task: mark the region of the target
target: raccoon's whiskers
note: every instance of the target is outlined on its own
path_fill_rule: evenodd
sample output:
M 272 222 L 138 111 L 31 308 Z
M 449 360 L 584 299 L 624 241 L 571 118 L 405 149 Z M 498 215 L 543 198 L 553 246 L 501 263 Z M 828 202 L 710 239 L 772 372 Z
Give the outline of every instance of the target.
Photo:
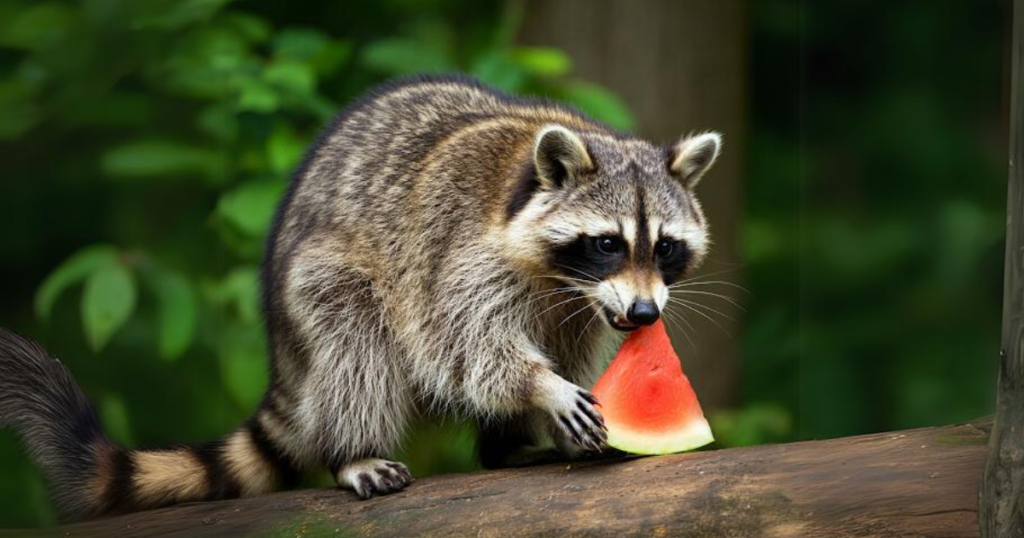
M 596 299 L 583 307 L 577 310 L 564 319 L 556 328 L 563 325 L 575 316 L 581 312 L 585 310 L 594 306 L 599 301 Z
M 740 267 L 735 267 L 733 268 L 725 269 L 697 275 L 684 279 L 674 285 L 677 285 L 689 282 L 700 281 L 707 278 L 723 274 L 737 271 Z
M 545 290 L 531 294 L 529 303 L 531 304 L 537 301 L 557 295 L 564 293 L 580 292 L 577 288 L 571 287 L 563 287 L 550 290 Z
M 751 293 L 748 289 L 740 285 L 730 282 L 721 280 L 705 281 L 701 281 L 683 281 L 669 286 L 669 289 L 675 289 L 684 288 L 701 285 L 724 285 L 732 287 L 748 293 Z
M 692 330 L 696 332 L 694 328 L 685 317 L 680 314 L 677 314 L 667 309 L 662 312 L 666 320 L 670 322 L 671 325 L 681 332 L 695 352 L 699 353 L 699 349 L 698 347 L 691 338 L 689 333 L 678 323 L 676 316 Z
M 586 298 L 594 298 L 584 294 L 580 294 L 559 302 L 547 308 L 535 316 L 535 318 L 538 318 L 549 311 L 560 306 L 574 301 L 579 300 Z
M 584 327 L 576 339 L 576 343 L 578 344 L 589 328 L 601 312 L 599 310 L 595 310 L 590 319 Z
M 706 291 L 692 290 L 683 290 L 675 289 L 670 291 L 682 294 L 701 295 L 716 297 L 729 303 L 739 309 L 745 311 L 745 308 L 739 304 L 739 302 L 732 298 L 725 295 Z
M 713 313 L 717 314 L 730 321 L 736 322 L 735 318 L 727 314 L 716 309 L 698 302 L 674 297 L 669 297 L 669 301 L 676 302 L 683 304 L 687 304 L 704 309 Z
M 586 277 L 591 280 L 588 282 L 594 283 L 599 282 L 601 279 L 593 275 L 581 270 L 572 267 L 560 265 L 556 265 L 556 267 L 567 270 L 573 271 Z
M 719 323 L 719 322 L 702 311 L 695 308 L 687 303 L 674 298 L 670 298 L 674 303 L 684 307 L 696 313 L 712 322 L 714 325 L 724 332 L 727 336 L 732 337 L 732 334 Z
M 529 277 L 530 279 L 534 279 L 547 278 L 559 280 L 566 280 L 579 283 L 588 284 L 586 285 L 593 284 L 597 281 L 591 280 L 587 280 L 561 275 L 538 275 Z

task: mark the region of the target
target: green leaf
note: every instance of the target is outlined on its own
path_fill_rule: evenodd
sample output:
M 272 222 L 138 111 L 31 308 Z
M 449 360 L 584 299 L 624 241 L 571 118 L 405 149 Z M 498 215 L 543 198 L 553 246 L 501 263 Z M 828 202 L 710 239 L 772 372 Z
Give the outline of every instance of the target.
M 330 42 L 330 37 L 319 30 L 307 28 L 288 28 L 283 30 L 275 36 L 273 46 L 275 54 L 280 57 L 304 61 L 310 60 L 322 52 Z
M 267 141 L 267 157 L 272 170 L 279 174 L 285 174 L 294 168 L 301 158 L 306 149 L 307 141 L 300 139 L 289 125 L 283 123 L 278 125 Z
M 243 87 L 238 100 L 238 107 L 242 110 L 263 113 L 270 113 L 275 111 L 279 106 L 280 99 L 278 95 L 271 86 L 261 81 L 256 80 L 252 80 L 244 83 Z
M 157 63 L 149 67 L 154 84 L 173 93 L 209 100 L 223 101 L 234 98 L 257 78 L 265 61 L 256 55 L 246 36 L 239 31 L 211 26 L 204 26 L 184 35 L 173 49 Z
M 511 57 L 513 61 L 527 71 L 535 75 L 554 77 L 563 76 L 569 73 L 572 68 L 572 61 L 566 53 L 558 49 L 543 47 L 519 47 L 512 51 Z
M 247 40 L 252 43 L 261 43 L 270 38 L 273 32 L 272 26 L 265 20 L 259 17 L 247 13 L 237 12 L 224 13 L 224 15 L 218 18 L 223 22 L 226 27 L 234 29 L 238 34 Z
M 226 172 L 227 162 L 226 155 L 220 151 L 164 140 L 135 141 L 114 147 L 103 155 L 101 165 L 105 173 L 112 177 L 131 178 L 199 174 L 210 179 L 220 181 Z
M 613 93 L 599 86 L 581 82 L 574 82 L 565 86 L 562 90 L 564 98 L 568 100 L 583 111 L 606 123 L 614 128 L 628 131 L 635 127 L 635 121 L 627 106 Z
M 134 309 L 136 301 L 136 287 L 132 275 L 122 264 L 114 262 L 101 265 L 95 268 L 86 279 L 82 302 L 82 313 L 84 329 L 91 348 L 95 351 L 102 349 L 117 330 L 127 321 Z
M 242 408 L 249 409 L 255 408 L 260 402 L 268 383 L 266 345 L 262 330 L 255 324 L 250 325 L 235 325 L 225 330 L 219 355 L 219 360 L 226 388 Z
M 78 251 L 63 262 L 44 280 L 37 291 L 34 304 L 36 315 L 44 321 L 48 321 L 55 303 L 61 294 L 69 287 L 83 280 L 100 265 L 116 264 L 118 252 L 112 247 L 107 245 L 94 245 L 82 249 Z
M 283 183 L 279 181 L 258 180 L 245 183 L 221 196 L 215 212 L 241 231 L 251 236 L 263 236 L 268 229 L 279 199 L 284 189 Z
M 297 61 L 310 65 L 317 73 L 326 74 L 336 71 L 351 55 L 352 47 L 351 43 L 343 41 L 334 41 L 327 35 L 315 29 L 301 28 L 289 28 L 281 31 L 274 40 L 274 53 L 277 58 Z
M 197 307 L 195 293 L 189 281 L 183 275 L 163 270 L 156 270 L 149 273 L 149 282 L 157 298 L 158 336 L 158 348 L 160 356 L 166 360 L 173 361 L 180 357 L 192 343 L 197 315 Z
M 273 86 L 298 95 L 305 95 L 313 93 L 316 87 L 316 76 L 312 68 L 308 64 L 287 60 L 279 60 L 272 63 L 263 71 L 263 79 Z
M 260 295 L 259 280 L 259 270 L 253 266 L 240 266 L 230 272 L 215 290 L 215 301 L 221 304 L 233 304 L 241 320 L 245 323 L 252 324 L 259 322 L 259 299 Z
M 508 92 L 516 92 L 520 90 L 526 78 L 527 74 L 523 68 L 516 64 L 512 63 L 502 51 L 495 51 L 480 56 L 475 63 L 471 72 L 474 76 L 484 83 L 498 88 Z
M 412 39 L 396 38 L 378 41 L 371 44 L 363 51 L 362 58 L 363 64 L 370 68 L 383 73 L 392 74 L 404 74 L 422 72 L 452 71 L 457 67 L 450 55 L 426 42 Z

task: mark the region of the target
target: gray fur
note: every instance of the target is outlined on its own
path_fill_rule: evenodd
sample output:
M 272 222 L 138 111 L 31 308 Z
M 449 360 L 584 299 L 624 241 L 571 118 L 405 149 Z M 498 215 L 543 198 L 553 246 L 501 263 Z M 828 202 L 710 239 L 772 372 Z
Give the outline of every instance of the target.
M 602 439 L 599 425 L 587 423 L 576 433 L 561 427 L 557 410 L 576 405 L 573 395 L 591 383 L 601 366 L 600 342 L 607 341 L 608 324 L 594 321 L 601 303 L 617 305 L 612 288 L 577 284 L 582 277 L 546 263 L 550 250 L 601 222 L 634 221 L 640 196 L 658 222 L 691 243 L 696 266 L 707 250 L 707 229 L 691 191 L 670 171 L 670 151 L 615 133 L 573 111 L 549 103 L 514 99 L 464 79 L 420 79 L 396 84 L 376 92 L 341 115 L 309 155 L 279 213 L 265 272 L 269 330 L 275 353 L 275 387 L 299 403 L 288 411 L 287 444 L 296 459 L 338 466 L 358 458 L 383 457 L 395 451 L 410 418 L 417 413 L 454 413 L 493 422 L 524 414 L 541 417 L 554 437 L 581 433 L 584 447 Z M 538 190 L 511 219 L 505 210 L 526 168 L 533 164 L 539 172 Z M 547 178 L 564 165 L 572 181 L 558 186 Z

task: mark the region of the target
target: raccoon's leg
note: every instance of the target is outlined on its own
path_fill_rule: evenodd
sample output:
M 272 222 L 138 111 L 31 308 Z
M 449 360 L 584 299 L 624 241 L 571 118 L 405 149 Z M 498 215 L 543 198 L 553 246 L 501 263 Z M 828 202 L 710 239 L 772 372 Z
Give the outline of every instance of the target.
M 565 323 L 564 330 L 555 338 L 548 341 L 546 348 L 556 360 L 557 373 L 570 382 L 581 387 L 592 387 L 608 363 L 619 344 L 617 335 L 597 330 L 588 330 L 595 319 L 585 316 L 576 316 Z M 550 435 L 562 461 L 592 460 L 613 458 L 625 454 L 620 451 L 605 445 L 598 450 L 585 450 L 563 426 L 554 421 L 545 421 L 546 432 Z M 596 410 L 601 411 L 600 404 Z
M 597 451 L 607 438 L 603 419 L 596 408 L 597 400 L 586 390 L 558 375 L 548 367 L 548 361 L 534 345 L 526 343 L 525 337 L 514 344 L 489 349 L 469 350 L 475 359 L 466 363 L 467 371 L 463 385 L 468 401 L 485 416 L 506 416 L 531 410 L 542 412 L 580 447 Z
M 353 489 L 362 497 L 400 490 L 411 481 L 408 471 L 402 464 L 384 459 L 399 445 L 412 409 L 410 390 L 405 371 L 400 366 L 404 361 L 402 352 L 384 318 L 384 308 L 374 294 L 372 284 L 360 273 L 339 267 L 337 250 L 319 251 L 311 249 L 294 262 L 289 281 L 295 286 L 289 290 L 292 316 L 303 334 L 309 369 L 300 389 L 299 416 L 312 449 L 333 474 L 339 486 Z
M 560 424 L 553 424 L 548 420 L 545 425 L 554 442 L 555 448 L 559 455 L 560 461 L 594 460 L 620 456 L 624 453 L 616 449 L 603 445 L 597 450 L 588 449 L 588 447 L 581 446 L 570 432 Z M 585 361 L 585 359 L 579 359 L 573 364 L 577 368 L 566 368 L 565 375 L 567 380 L 580 386 L 592 386 L 596 375 Z M 604 425 L 602 420 L 600 425 Z

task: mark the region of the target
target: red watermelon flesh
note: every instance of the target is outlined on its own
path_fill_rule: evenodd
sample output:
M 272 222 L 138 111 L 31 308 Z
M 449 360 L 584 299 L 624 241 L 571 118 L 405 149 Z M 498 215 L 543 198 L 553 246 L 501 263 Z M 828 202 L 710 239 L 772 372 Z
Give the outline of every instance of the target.
M 708 444 L 714 441 L 710 428 L 688 379 L 682 371 L 679 359 L 673 348 L 663 323 L 660 319 L 655 324 L 637 329 L 628 336 L 610 365 L 595 385 L 592 392 L 597 399 L 608 429 L 608 445 L 629 452 L 639 454 L 665 454 L 691 450 Z

